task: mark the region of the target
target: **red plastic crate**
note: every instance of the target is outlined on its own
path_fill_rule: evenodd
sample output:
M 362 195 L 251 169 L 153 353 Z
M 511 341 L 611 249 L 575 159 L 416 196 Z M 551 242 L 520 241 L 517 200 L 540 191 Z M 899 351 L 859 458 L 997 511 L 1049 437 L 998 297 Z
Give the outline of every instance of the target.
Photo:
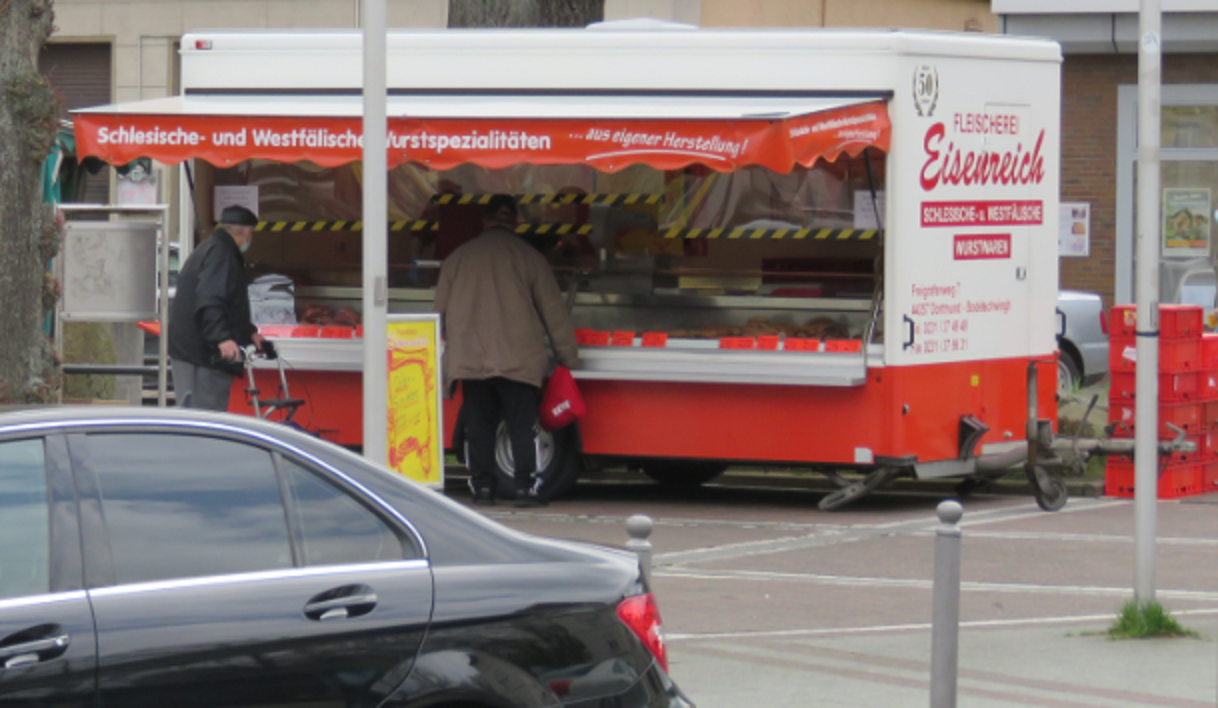
M 1202 335 L 1202 358 L 1204 368 L 1211 369 L 1218 369 L 1218 333 L 1208 333 Z
M 1218 369 L 1210 369 L 1201 372 L 1199 376 L 1199 386 L 1201 394 L 1201 400 L 1206 401 L 1218 400 Z
M 1134 338 L 1136 334 L 1136 305 L 1120 305 L 1112 308 L 1109 318 L 1109 335 L 1113 338 Z
M 1210 372 L 1197 372 L 1159 375 L 1159 400 L 1164 401 L 1181 402 L 1188 401 L 1204 400 L 1204 383 L 1211 378 L 1215 386 L 1215 392 L 1218 393 L 1218 371 L 1214 371 L 1212 377 L 1206 377 Z M 1136 371 L 1129 370 L 1116 372 L 1111 375 L 1110 399 L 1136 399 Z
M 1165 373 L 1199 371 L 1203 368 L 1201 339 L 1192 339 L 1160 340 L 1159 357 L 1159 371 Z M 1132 339 L 1110 339 L 1110 372 L 1132 371 L 1136 369 L 1136 342 Z
M 1189 339 L 1200 338 L 1203 332 L 1204 315 L 1202 309 L 1195 305 L 1177 305 L 1165 304 L 1159 306 L 1160 338 L 1166 340 Z M 1109 320 L 1110 336 L 1114 338 L 1130 339 L 1136 337 L 1136 324 L 1137 320 L 1136 305 L 1121 305 L 1112 308 Z
M 1218 492 L 1218 462 L 1211 462 L 1203 465 L 1201 483 L 1201 493 L 1207 493 Z
M 1158 499 L 1172 499 L 1195 495 L 1205 491 L 1204 481 L 1207 465 L 1196 463 L 1159 465 L 1158 484 Z M 1135 479 L 1134 464 L 1126 458 L 1110 458 L 1106 465 L 1105 486 L 1105 494 L 1110 496 L 1133 498 L 1135 490 Z
M 1160 304 L 1159 308 L 1160 334 L 1161 339 L 1172 339 L 1201 338 L 1204 328 L 1204 314 L 1201 306 L 1195 305 Z
M 1218 431 L 1212 430 L 1203 430 L 1197 435 L 1199 450 L 1199 459 L 1203 462 L 1214 462 L 1218 463 Z
M 1176 433 L 1165 425 L 1171 423 L 1184 430 L 1186 434 L 1197 434 L 1203 430 L 1204 405 L 1200 402 L 1186 403 L 1174 403 L 1160 402 L 1158 415 L 1159 423 L 1159 439 L 1175 438 Z M 1115 427 L 1113 436 L 1125 438 L 1134 437 L 1135 433 L 1136 408 L 1134 402 L 1129 400 L 1110 400 L 1109 415 L 1109 422 L 1122 424 Z

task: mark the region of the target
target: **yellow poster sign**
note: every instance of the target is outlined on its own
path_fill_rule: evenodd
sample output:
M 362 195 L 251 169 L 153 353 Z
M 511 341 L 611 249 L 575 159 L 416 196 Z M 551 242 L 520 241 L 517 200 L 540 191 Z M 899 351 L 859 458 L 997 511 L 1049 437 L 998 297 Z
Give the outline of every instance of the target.
M 429 486 L 443 487 L 443 432 L 442 428 L 439 315 L 391 315 L 388 324 L 388 461 L 391 468 L 415 482 Z

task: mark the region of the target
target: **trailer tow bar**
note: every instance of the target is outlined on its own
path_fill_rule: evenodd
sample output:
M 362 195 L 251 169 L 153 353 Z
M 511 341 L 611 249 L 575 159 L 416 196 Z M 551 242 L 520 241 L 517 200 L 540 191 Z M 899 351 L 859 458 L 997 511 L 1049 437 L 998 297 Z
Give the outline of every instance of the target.
M 1047 467 L 1083 469 L 1092 454 L 1133 456 L 1136 441 L 1132 438 L 1112 438 L 1112 428 L 1106 428 L 1104 438 L 1082 439 L 1081 434 L 1097 399 L 1093 397 L 1074 435 L 1070 437 L 1053 434 L 1051 421 L 1037 417 L 1037 368 L 1034 360 L 1028 364 L 1028 414 L 1026 447 L 1002 454 L 977 458 L 977 471 L 995 470 L 1017 464 L 1017 457 L 1024 457 L 1024 470 L 1039 506 L 1046 511 L 1057 511 L 1065 505 L 1068 495 L 1063 479 L 1048 474 Z M 1164 424 L 1177 435 L 1173 440 L 1158 441 L 1158 454 L 1165 455 L 1180 452 L 1196 452 L 1196 444 L 1186 440 L 1184 430 L 1173 424 Z
M 951 476 L 965 476 L 962 485 L 975 486 L 1022 466 L 1039 507 L 1046 511 L 1058 511 L 1068 502 L 1068 489 L 1063 479 L 1048 470 L 1068 468 L 1080 472 L 1085 469 L 1088 460 L 1094 454 L 1132 456 L 1135 448 L 1134 438 L 1113 438 L 1113 427 L 1106 428 L 1102 438 L 1082 438 L 1082 432 L 1095 405 L 1094 396 L 1073 436 L 1054 434 L 1051 420 L 1039 418 L 1037 403 L 1038 388 L 1037 361 L 1031 361 L 1027 369 L 1028 401 L 1025 441 L 1015 441 L 1002 452 L 976 456 L 972 452 L 989 428 L 971 416 L 961 416 L 959 458 L 950 462 L 953 466 Z M 835 472 L 822 472 L 841 488 L 823 498 L 817 506 L 824 511 L 836 510 L 873 492 L 905 471 L 905 466 L 888 464 L 869 469 L 861 478 L 849 479 Z M 1176 436 L 1170 440 L 1159 440 L 1157 446 L 1159 455 L 1196 452 L 1196 443 L 1186 440 L 1186 431 L 1170 423 L 1164 423 Z

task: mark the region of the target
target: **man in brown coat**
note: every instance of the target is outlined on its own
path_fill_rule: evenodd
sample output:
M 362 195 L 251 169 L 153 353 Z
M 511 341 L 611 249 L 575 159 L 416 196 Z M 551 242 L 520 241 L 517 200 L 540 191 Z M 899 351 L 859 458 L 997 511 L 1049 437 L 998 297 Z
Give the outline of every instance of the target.
M 549 369 L 548 337 L 559 363 L 570 368 L 578 367 L 578 351 L 570 318 L 548 262 L 540 252 L 513 231 L 518 222 L 517 204 L 510 195 L 496 195 L 488 202 L 485 218 L 486 231 L 445 258 L 436 291 L 435 308 L 441 314 L 445 337 L 443 364 L 446 392 L 451 392 L 454 381 L 462 382 L 463 410 L 468 446 L 467 463 L 471 472 L 470 486 L 476 504 L 493 504 L 496 484 L 495 436 L 500 420 L 505 422 L 512 443 L 517 506 L 539 506 L 547 503 L 540 493 L 543 481 L 537 467 L 537 415 L 540 388 Z

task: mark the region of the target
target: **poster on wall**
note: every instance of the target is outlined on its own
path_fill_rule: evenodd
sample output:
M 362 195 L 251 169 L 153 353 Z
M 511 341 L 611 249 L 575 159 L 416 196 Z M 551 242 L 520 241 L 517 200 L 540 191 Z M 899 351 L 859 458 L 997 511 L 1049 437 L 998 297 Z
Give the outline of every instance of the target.
M 218 222 L 224 209 L 230 206 L 242 206 L 247 208 L 257 216 L 259 215 L 259 185 L 234 185 L 230 186 L 218 186 L 213 189 L 213 218 Z
M 1163 255 L 1171 257 L 1208 257 L 1211 237 L 1211 191 L 1207 188 L 1165 188 L 1163 199 Z
M 390 468 L 421 485 L 442 489 L 444 481 L 442 402 L 442 383 L 440 365 L 440 320 L 437 314 L 389 315 L 387 328 L 388 366 L 388 460 Z
M 1090 203 L 1064 202 L 1059 205 L 1059 256 L 1064 257 L 1088 257 L 1090 240 Z

